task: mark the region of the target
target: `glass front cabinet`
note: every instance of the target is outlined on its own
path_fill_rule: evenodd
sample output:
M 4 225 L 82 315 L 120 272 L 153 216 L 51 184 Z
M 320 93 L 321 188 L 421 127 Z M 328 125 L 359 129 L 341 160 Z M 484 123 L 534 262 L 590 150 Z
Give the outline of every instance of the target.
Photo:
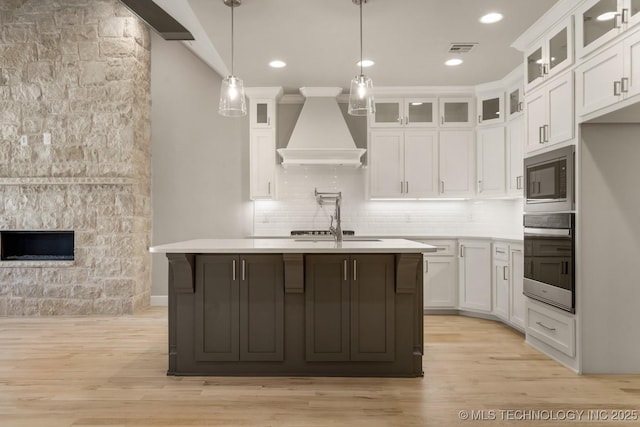
M 525 69 L 526 77 L 525 82 L 527 90 L 539 84 L 563 70 L 572 65 L 574 61 L 573 46 L 573 32 L 572 17 L 569 17 L 558 25 L 543 38 L 539 44 L 533 46 L 530 50 L 525 53 Z
M 494 91 L 489 93 L 478 94 L 478 101 L 477 105 L 478 111 L 478 125 L 486 125 L 504 122 L 504 93 L 501 91 L 496 92 Z
M 437 102 L 435 98 L 379 98 L 375 100 L 376 112 L 369 116 L 369 127 L 434 127 L 438 124 L 436 120 L 437 114 Z
M 583 57 L 629 29 L 640 21 L 640 0 L 590 0 L 585 3 L 576 14 L 576 49 L 579 57 Z
M 440 127 L 470 127 L 474 123 L 472 119 L 474 115 L 473 104 L 473 98 L 440 98 L 439 102 L 440 118 Z

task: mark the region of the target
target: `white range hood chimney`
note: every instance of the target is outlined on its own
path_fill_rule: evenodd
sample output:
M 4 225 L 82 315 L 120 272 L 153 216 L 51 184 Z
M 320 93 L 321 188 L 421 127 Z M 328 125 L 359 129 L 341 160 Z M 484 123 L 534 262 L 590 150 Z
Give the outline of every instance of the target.
M 357 167 L 361 166 L 360 158 L 366 150 L 357 148 L 338 105 L 336 97 L 342 92 L 342 88 L 336 87 L 307 87 L 299 89 L 306 100 L 286 148 L 276 150 L 282 158 L 283 167 L 294 165 L 341 165 Z

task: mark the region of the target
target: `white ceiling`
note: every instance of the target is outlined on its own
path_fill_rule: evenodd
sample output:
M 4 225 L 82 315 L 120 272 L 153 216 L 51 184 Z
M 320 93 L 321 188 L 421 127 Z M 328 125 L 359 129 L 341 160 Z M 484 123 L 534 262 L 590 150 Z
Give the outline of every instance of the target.
M 377 64 L 364 70 L 373 80 L 375 86 L 475 85 L 501 79 L 522 62 L 522 53 L 511 47 L 513 41 L 548 10 L 558 0 L 369 0 L 363 7 L 364 57 L 374 60 Z M 339 86 L 348 90 L 350 79 L 360 71 L 356 64 L 359 59 L 359 8 L 350 0 L 242 0 L 242 5 L 235 9 L 235 74 L 244 80 L 246 86 L 283 86 L 286 93 L 297 93 L 299 86 Z M 222 0 L 153 0 L 190 30 L 197 40 L 186 44 L 220 74 L 228 74 L 231 63 L 231 21 L 230 8 L 224 5 Z M 445 67 L 444 61 L 452 57 L 447 51 L 452 42 L 476 42 L 480 44 L 470 53 L 457 55 L 465 61 L 460 67 Z M 501 12 L 505 17 L 501 22 L 487 26 L 478 22 L 480 16 L 493 11 Z M 282 59 L 289 65 L 283 69 L 273 69 L 267 65 L 273 59 Z

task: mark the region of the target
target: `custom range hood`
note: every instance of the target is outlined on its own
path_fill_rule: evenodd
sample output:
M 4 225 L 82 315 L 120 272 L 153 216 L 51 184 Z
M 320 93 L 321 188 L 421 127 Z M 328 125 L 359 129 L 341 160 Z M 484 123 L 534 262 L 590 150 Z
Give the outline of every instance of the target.
M 342 92 L 342 88 L 336 87 L 309 87 L 299 89 L 306 100 L 286 148 L 276 150 L 282 158 L 282 167 L 294 165 L 337 165 L 360 167 L 361 163 L 360 159 L 366 150 L 357 148 L 338 105 L 336 97 Z

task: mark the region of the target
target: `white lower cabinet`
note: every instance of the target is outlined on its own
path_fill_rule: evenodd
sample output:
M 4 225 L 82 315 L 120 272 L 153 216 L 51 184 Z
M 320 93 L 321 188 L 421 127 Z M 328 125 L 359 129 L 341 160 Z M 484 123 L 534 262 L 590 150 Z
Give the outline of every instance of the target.
M 510 311 L 509 322 L 514 326 L 522 330 L 525 328 L 526 306 L 526 298 L 523 293 L 524 269 L 524 261 L 523 244 L 517 244 L 515 245 L 511 244 L 509 250 L 509 268 L 510 296 Z
M 492 312 L 491 247 L 490 242 L 479 240 L 460 240 L 459 255 L 459 308 L 488 313 Z
M 457 308 L 457 287 L 456 250 L 456 240 L 444 240 L 440 241 L 430 240 L 424 240 L 420 242 L 435 246 L 439 249 L 434 253 L 426 253 L 424 257 L 424 308 L 435 308 L 439 309 L 446 308 Z
M 509 263 L 508 259 L 509 253 L 509 248 L 508 244 L 498 243 L 493 243 L 493 277 L 494 299 L 494 314 L 505 322 L 509 322 L 510 312 L 510 297 L 509 268 Z
M 569 313 L 563 312 L 548 305 L 539 303 L 530 299 L 527 302 L 526 327 L 525 327 L 527 338 L 532 337 L 570 357 L 575 357 L 575 345 L 576 337 L 575 320 L 574 316 Z
M 524 268 L 523 247 L 520 243 L 493 242 L 493 274 L 494 308 L 493 313 L 504 322 L 524 332 L 525 324 L 525 298 L 523 294 L 523 274 Z

